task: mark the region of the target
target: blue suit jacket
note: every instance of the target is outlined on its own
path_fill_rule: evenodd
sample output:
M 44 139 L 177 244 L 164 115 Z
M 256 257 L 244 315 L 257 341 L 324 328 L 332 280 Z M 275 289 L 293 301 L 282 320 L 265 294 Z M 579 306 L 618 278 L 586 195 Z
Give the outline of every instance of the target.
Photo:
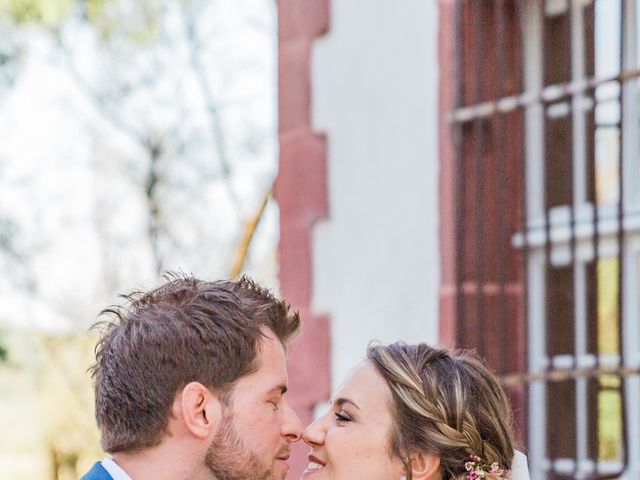
M 107 471 L 101 464 L 100 462 L 96 462 L 93 466 L 89 472 L 83 476 L 80 480 L 114 480 L 111 476 Z

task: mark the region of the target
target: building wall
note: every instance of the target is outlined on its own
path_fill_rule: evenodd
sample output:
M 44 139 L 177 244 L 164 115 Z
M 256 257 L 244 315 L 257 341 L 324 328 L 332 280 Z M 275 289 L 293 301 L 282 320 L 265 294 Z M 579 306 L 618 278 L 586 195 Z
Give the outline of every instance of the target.
M 312 128 L 326 135 L 326 177 L 328 214 L 312 228 L 311 309 L 315 314 L 329 314 L 331 338 L 330 348 L 331 382 L 334 388 L 351 365 L 362 359 L 369 340 L 376 339 L 385 342 L 400 340 L 438 342 L 439 243 L 438 224 L 438 3 L 421 0 L 405 0 L 401 8 L 392 0 L 351 0 L 331 3 L 330 28 L 326 34 L 316 39 L 312 50 L 311 85 Z
M 329 318 L 325 315 L 315 315 L 310 311 L 312 274 L 311 255 L 311 231 L 315 222 L 327 215 L 325 136 L 313 131 L 311 124 L 311 77 L 310 68 L 312 48 L 316 37 L 325 33 L 329 27 L 329 0 L 278 0 L 278 112 L 280 153 L 279 158 L 279 172 L 275 188 L 275 194 L 280 210 L 279 274 L 281 294 L 299 311 L 303 320 L 302 334 L 296 339 L 290 351 L 288 364 L 290 393 L 287 398 L 305 425 L 311 420 L 314 407 L 318 402 L 328 397 L 330 389 L 329 378 Z M 299 441 L 292 450 L 290 478 L 298 478 L 307 464 L 308 447 Z

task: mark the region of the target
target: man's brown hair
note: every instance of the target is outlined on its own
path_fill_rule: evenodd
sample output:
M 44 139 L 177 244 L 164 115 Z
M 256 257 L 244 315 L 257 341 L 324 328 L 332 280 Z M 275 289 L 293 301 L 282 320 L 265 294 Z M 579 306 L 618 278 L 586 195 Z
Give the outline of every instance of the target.
M 95 325 L 102 328 L 96 351 L 96 363 L 89 369 L 94 380 L 96 415 L 103 449 L 110 453 L 141 450 L 159 444 L 166 432 L 175 395 L 188 383 L 197 381 L 219 394 L 224 402 L 237 379 L 257 370 L 257 351 L 263 328 L 271 330 L 284 346 L 299 329 L 299 313 L 290 311 L 289 305 L 273 296 L 270 292 L 246 277 L 236 281 L 207 282 L 181 274 L 168 274 L 166 283 L 148 292 L 136 291 L 122 296 L 126 301 L 126 305 L 107 308 L 100 313 L 111 318 Z

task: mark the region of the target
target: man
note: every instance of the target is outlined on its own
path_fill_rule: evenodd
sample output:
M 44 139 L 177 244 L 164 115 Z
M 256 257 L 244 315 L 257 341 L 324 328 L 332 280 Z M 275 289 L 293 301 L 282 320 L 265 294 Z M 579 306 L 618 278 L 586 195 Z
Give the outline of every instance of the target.
M 298 313 L 289 311 L 289 306 L 246 278 L 236 281 L 205 282 L 192 277 L 172 275 L 165 284 L 149 292 L 135 292 L 124 297 L 128 302 L 126 306 L 107 309 L 103 313 L 112 317 L 104 324 L 96 350 L 96 362 L 91 368 L 95 389 L 96 418 L 101 434 L 101 446 L 113 456 L 96 464 L 81 480 L 178 480 L 182 479 L 253 480 L 282 480 L 287 475 L 290 444 L 298 440 L 301 433 L 300 421 L 284 399 L 287 388 L 285 353 L 288 342 L 300 327 Z

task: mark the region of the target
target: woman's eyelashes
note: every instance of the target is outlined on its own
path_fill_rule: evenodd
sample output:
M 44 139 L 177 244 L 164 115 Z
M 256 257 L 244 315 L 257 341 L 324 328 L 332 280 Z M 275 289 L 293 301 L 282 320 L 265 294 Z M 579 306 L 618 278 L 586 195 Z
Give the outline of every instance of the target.
M 339 424 L 353 421 L 353 419 L 343 410 L 334 413 L 336 420 L 337 423 Z

